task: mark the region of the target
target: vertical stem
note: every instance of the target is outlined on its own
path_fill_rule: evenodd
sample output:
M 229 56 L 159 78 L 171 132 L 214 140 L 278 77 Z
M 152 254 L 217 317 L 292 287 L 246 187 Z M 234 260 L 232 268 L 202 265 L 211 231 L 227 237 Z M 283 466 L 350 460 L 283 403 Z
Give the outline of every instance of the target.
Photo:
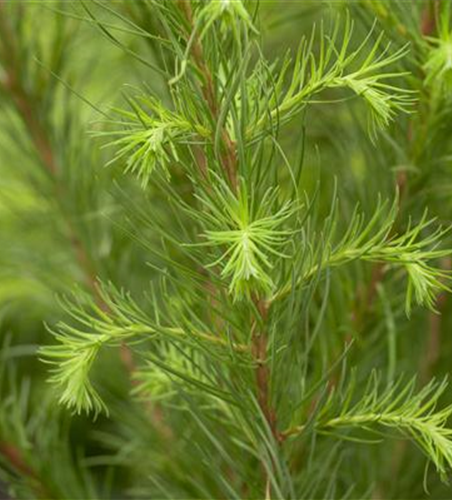
M 436 16 L 438 14 L 439 4 L 439 0 L 429 0 L 426 7 L 422 13 L 420 30 L 423 36 L 430 36 L 434 32 L 435 28 Z
M 202 92 L 206 101 L 214 122 L 218 121 L 219 115 L 219 109 L 217 101 L 213 77 L 207 65 L 204 55 L 203 46 L 199 38 L 195 33 L 192 48 L 193 60 L 203 76 Z M 222 156 L 222 164 L 231 186 L 236 193 L 238 189 L 238 171 L 236 151 L 235 145 L 226 128 L 222 128 L 221 135 L 225 151 Z M 190 4 L 190 0 L 179 0 L 179 3 L 186 17 L 192 32 L 194 32 L 195 27 L 194 23 L 193 12 Z
M 278 433 L 276 411 L 271 405 L 270 398 L 270 371 L 267 362 L 268 333 L 259 325 L 266 323 L 268 316 L 268 306 L 265 300 L 254 297 L 253 301 L 258 311 L 260 317 L 254 320 L 252 326 L 251 351 L 256 364 L 255 375 L 258 403 L 275 439 L 278 443 L 282 442 Z M 195 28 L 192 9 L 189 0 L 179 0 L 179 4 L 184 12 L 192 32 L 191 36 L 194 36 L 192 48 L 193 59 L 203 78 L 202 92 L 208 106 L 214 122 L 219 118 L 219 107 L 217 102 L 213 78 L 205 60 L 201 40 L 193 33 Z M 222 164 L 233 191 L 237 194 L 239 187 L 236 147 L 227 130 L 224 126 L 221 135 L 225 150 L 222 156 Z M 265 496 L 269 499 L 271 495 L 270 481 L 266 474 L 265 479 Z
M 282 445 L 284 438 L 279 432 L 277 426 L 277 416 L 275 408 L 271 404 L 270 382 L 271 374 L 267 361 L 268 339 L 268 333 L 263 327 L 259 327 L 261 322 L 264 326 L 267 321 L 269 310 L 268 304 L 263 299 L 254 298 L 254 303 L 258 311 L 260 318 L 256 318 L 253 323 L 252 330 L 252 342 L 251 351 L 256 364 L 255 373 L 255 377 L 257 389 L 257 400 L 262 413 L 265 418 L 273 436 L 277 444 Z M 265 487 L 265 500 L 271 500 L 271 485 L 269 475 L 264 467 Z
M 12 101 L 29 133 L 41 163 L 50 175 L 54 183 L 55 197 L 60 203 L 68 197 L 67 192 L 59 177 L 60 169 L 45 127 L 36 109 L 33 105 L 35 99 L 27 91 L 21 82 L 16 48 L 14 42 L 14 36 L 3 9 L 3 0 L 0 0 L 0 40 L 6 49 L 1 54 L 6 61 L 4 88 L 9 91 Z M 97 283 L 97 273 L 93 262 L 70 216 L 62 208 L 62 212 L 67 230 L 67 237 L 77 261 L 79 268 L 83 274 L 86 285 L 97 304 L 102 310 L 108 313 L 109 309 L 99 290 Z M 131 349 L 123 342 L 120 347 L 120 357 L 124 367 L 131 376 L 137 370 Z M 167 436 L 171 433 L 170 429 L 164 425 L 161 413 L 158 409 L 152 416 L 157 428 L 163 430 L 163 434 Z
M 4 87 L 9 93 L 12 101 L 28 130 L 41 162 L 47 170 L 51 176 L 56 176 L 57 169 L 50 145 L 31 104 L 26 93 L 21 85 L 17 74 L 14 70 L 16 63 L 16 53 L 13 41 L 13 34 L 5 16 L 3 0 L 0 0 L 0 39 L 4 46 L 2 51 L 2 55 L 6 61 L 5 73 L 5 77 L 2 83 Z M 37 496 L 41 498 L 45 497 L 50 498 L 48 494 L 44 494 L 45 490 L 44 486 L 39 479 L 35 471 L 27 462 L 24 457 L 20 448 L 10 442 L 4 441 L 0 441 L 0 452 L 11 465 L 16 470 L 30 479 L 34 486 L 33 487 Z M 80 248 L 77 253 L 80 259 L 82 258 L 82 251 Z
M 268 334 L 263 329 L 259 329 L 259 321 L 255 319 L 253 324 L 252 345 L 252 354 L 256 363 L 255 378 L 256 378 L 258 402 L 263 414 L 267 421 L 274 437 L 279 443 L 280 437 L 277 428 L 277 419 L 275 409 L 271 406 L 270 397 L 270 370 L 267 363 Z M 264 300 L 255 299 L 254 302 L 259 313 L 261 321 L 264 325 L 268 317 L 268 307 Z
M 274 410 L 270 407 L 269 388 L 269 369 L 266 362 L 267 348 L 267 333 L 259 330 L 258 325 L 258 321 L 255 320 L 253 325 L 252 346 L 252 351 L 257 364 L 256 373 L 256 380 L 258 391 L 258 402 L 276 438 L 277 437 L 276 424 L 276 416 Z M 194 61 L 203 76 L 203 82 L 202 91 L 207 103 L 213 118 L 217 120 L 219 107 L 216 98 L 216 94 L 212 75 L 208 67 L 204 57 L 204 53 L 201 41 L 195 34 L 194 36 L 192 51 Z M 237 173 L 238 169 L 235 145 L 224 127 L 221 133 L 224 145 L 226 151 L 222 158 L 223 166 L 233 188 L 236 192 L 238 189 L 238 180 Z M 188 21 L 192 32 L 195 29 L 192 9 L 189 0 L 179 0 L 179 3 Z M 265 301 L 255 298 L 253 300 L 260 314 L 263 324 L 267 320 L 268 312 L 268 307 Z
M 442 322 L 441 313 L 444 308 L 447 298 L 446 293 L 441 293 L 437 301 L 437 313 L 431 312 L 429 315 L 429 331 L 427 343 L 427 348 L 421 360 L 420 366 L 421 380 L 426 381 L 430 374 L 432 368 L 435 364 L 439 357 L 441 337 L 441 326 Z M 432 36 L 436 28 L 436 20 L 439 15 L 440 0 L 430 0 L 425 9 L 422 16 L 420 29 L 423 36 Z M 449 258 L 442 261 L 442 267 L 446 270 L 451 268 L 451 262 Z

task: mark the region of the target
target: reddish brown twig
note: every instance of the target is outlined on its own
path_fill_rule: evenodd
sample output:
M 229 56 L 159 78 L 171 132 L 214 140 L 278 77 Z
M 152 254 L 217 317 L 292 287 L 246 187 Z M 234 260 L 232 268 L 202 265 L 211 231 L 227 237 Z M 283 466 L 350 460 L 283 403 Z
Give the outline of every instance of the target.
M 441 312 L 445 306 L 447 295 L 443 292 L 438 296 L 437 307 L 439 314 L 429 313 L 429 325 L 430 325 L 426 351 L 421 360 L 419 369 L 421 382 L 427 382 L 430 377 L 431 370 L 438 360 L 440 351 L 441 333 Z M 435 18 L 438 12 L 439 4 L 438 0 L 429 1 L 421 17 L 420 27 L 420 31 L 423 36 L 429 36 L 433 34 L 436 26 Z M 403 441 L 396 445 L 391 463 L 391 469 L 395 474 L 399 471 L 406 453 L 407 447 L 407 442 Z M 407 135 L 409 143 L 413 143 L 413 137 L 412 122 L 410 122 Z M 444 268 L 450 269 L 451 265 L 450 258 L 442 262 Z M 405 189 L 408 181 L 406 174 L 403 181 L 403 186 Z
M 41 481 L 33 468 L 28 464 L 19 448 L 12 444 L 5 441 L 0 441 L 0 454 L 3 455 L 13 469 L 17 472 L 28 478 L 30 481 L 31 486 L 35 494 L 38 498 L 47 499 L 54 498 L 49 493 L 44 485 Z
M 268 308 L 264 300 L 255 299 L 254 302 L 261 318 L 254 320 L 252 328 L 252 354 L 256 364 L 255 374 L 257 389 L 257 399 L 262 412 L 271 430 L 273 435 L 277 442 L 281 441 L 277 428 L 277 419 L 275 409 L 271 406 L 270 397 L 270 371 L 267 362 L 267 348 L 268 341 L 267 332 L 263 331 L 259 328 L 259 323 L 265 324 L 268 317 Z
M 35 471 L 27 464 L 19 450 L 19 449 L 11 444 L 4 441 L 0 441 L 0 453 L 5 457 L 6 457 L 13 468 L 20 472 L 25 476 L 29 476 L 36 479 Z
M 430 0 L 427 5 L 422 14 L 421 19 L 421 23 L 420 28 L 421 34 L 425 36 L 429 36 L 435 31 L 436 25 L 436 19 L 438 14 L 439 6 L 439 0 Z
M 214 123 L 219 119 L 219 110 L 216 95 L 213 77 L 205 60 L 203 46 L 198 36 L 195 34 L 192 46 L 192 51 L 194 63 L 201 73 L 203 81 L 202 88 L 203 95 L 206 101 Z M 223 143 L 224 151 L 222 157 L 222 164 L 225 172 L 234 191 L 238 190 L 238 173 L 236 151 L 235 145 L 228 132 L 224 126 L 221 131 L 221 136 Z M 195 29 L 192 9 L 189 0 L 179 0 L 179 3 L 185 15 L 191 29 L 192 33 Z

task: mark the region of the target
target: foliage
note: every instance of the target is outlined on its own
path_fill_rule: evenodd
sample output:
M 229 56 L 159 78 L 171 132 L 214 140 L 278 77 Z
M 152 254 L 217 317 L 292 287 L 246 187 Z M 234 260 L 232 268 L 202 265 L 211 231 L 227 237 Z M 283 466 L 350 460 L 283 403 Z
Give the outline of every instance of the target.
M 0 491 L 10 498 L 426 498 L 449 498 L 452 463 L 452 400 L 448 383 L 450 359 L 451 219 L 451 7 L 447 1 L 392 2 L 388 0 L 345 2 L 258 2 L 253 0 L 59 1 L 48 4 L 0 0 L 0 225 L 0 356 Z

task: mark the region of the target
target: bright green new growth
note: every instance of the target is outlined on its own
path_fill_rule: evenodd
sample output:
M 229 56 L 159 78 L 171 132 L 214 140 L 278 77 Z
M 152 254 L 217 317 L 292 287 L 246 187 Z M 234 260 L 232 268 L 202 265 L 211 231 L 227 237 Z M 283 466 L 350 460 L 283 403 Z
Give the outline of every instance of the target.
M 389 124 L 396 112 L 408 112 L 415 101 L 412 92 L 385 81 L 402 77 L 405 73 L 388 71 L 388 68 L 408 54 L 409 48 L 405 46 L 390 54 L 390 45 L 381 50 L 384 33 L 377 38 L 373 45 L 368 44 L 373 34 L 373 29 L 355 51 L 350 48 L 353 31 L 353 23 L 347 18 L 341 43 L 338 42 L 341 24 L 338 20 L 331 35 L 326 36 L 323 24 L 320 29 L 320 51 L 316 55 L 313 50 L 316 33 L 315 28 L 310 38 L 302 41 L 293 65 L 292 76 L 288 75 L 293 62 L 288 55 L 282 66 L 268 83 L 274 88 L 268 89 L 272 94 L 271 108 L 265 113 L 257 107 L 257 123 L 249 128 L 250 137 L 267 125 L 269 120 L 284 123 L 290 120 L 321 92 L 327 89 L 344 88 L 352 90 L 356 95 L 364 99 L 368 106 L 370 113 L 369 129 L 372 135 Z M 289 85 L 284 89 L 286 79 L 289 79 Z M 258 73 L 257 79 L 263 80 L 262 76 Z M 266 97 L 262 105 L 267 106 Z
M 253 25 L 251 17 L 241 0 L 220 0 L 208 2 L 204 8 L 199 13 L 198 21 L 202 29 L 200 36 L 201 39 L 214 22 L 218 20 L 225 23 L 226 27 L 231 27 L 232 29 L 236 29 L 237 22 L 243 22 L 247 28 L 254 33 L 259 33 Z
M 407 384 L 399 381 L 382 390 L 378 377 L 375 373 L 370 379 L 363 395 L 356 402 L 356 381 L 352 381 L 339 395 L 334 391 L 325 403 L 319 410 L 314 426 L 318 432 L 334 433 L 348 427 L 371 431 L 372 427 L 379 426 L 396 430 L 413 439 L 432 461 L 440 475 L 446 482 L 452 465 L 452 430 L 446 427 L 448 421 L 452 414 L 452 405 L 441 410 L 436 410 L 439 400 L 446 390 L 448 386 L 446 381 L 439 383 L 432 381 L 420 391 L 416 393 L 414 380 Z M 294 429 L 288 433 L 298 431 Z
M 287 246 L 287 242 L 291 235 L 291 231 L 283 229 L 283 225 L 294 212 L 293 208 L 287 203 L 272 213 L 268 210 L 275 206 L 278 193 L 269 191 L 263 196 L 259 207 L 255 206 L 244 185 L 240 189 L 237 199 L 228 187 L 220 181 L 219 188 L 214 188 L 210 200 L 200 200 L 206 209 L 206 226 L 213 228 L 204 231 L 209 245 L 227 248 L 220 257 L 209 265 L 209 267 L 221 266 L 221 276 L 229 282 L 229 292 L 236 298 L 249 295 L 256 289 L 268 295 L 273 290 L 274 284 L 270 274 L 272 269 L 271 257 L 286 258 L 285 254 L 281 252 L 282 247 Z
M 197 125 L 171 112 L 164 107 L 154 98 L 141 97 L 140 99 L 129 99 L 130 107 L 134 111 L 116 110 L 117 114 L 123 119 L 119 122 L 115 121 L 109 122 L 113 125 L 127 126 L 126 130 L 114 132 L 98 132 L 97 136 L 120 136 L 106 145 L 117 148 L 114 158 L 108 163 L 114 163 L 124 159 L 126 163 L 126 171 L 136 174 L 140 180 L 143 188 L 147 187 L 150 177 L 158 165 L 164 171 L 165 175 L 169 175 L 169 167 L 173 161 L 177 161 L 177 142 L 188 141 L 195 133 L 205 137 L 208 133 L 201 125 Z
M 119 346 L 125 339 L 141 334 L 153 334 L 155 330 L 147 324 L 145 317 L 131 298 L 123 294 L 117 293 L 108 295 L 104 289 L 101 289 L 102 307 L 93 303 L 89 304 L 92 313 L 78 303 L 67 300 L 63 302 L 63 306 L 73 318 L 77 320 L 80 326 L 79 330 L 68 324 L 60 324 L 54 335 L 59 340 L 60 344 L 42 349 L 41 354 L 46 362 L 56 365 L 50 381 L 62 388 L 60 402 L 77 413 L 84 411 L 92 411 L 96 415 L 107 408 L 90 382 L 89 373 L 100 349 L 105 346 Z
M 238 345 L 204 330 L 200 330 L 198 325 L 182 326 L 178 324 L 162 324 L 155 312 L 157 305 L 154 299 L 150 301 L 151 310 L 144 310 L 129 295 L 110 286 L 99 286 L 102 307 L 85 296 L 85 304 L 67 299 L 61 303 L 69 315 L 76 321 L 76 325 L 59 322 L 54 333 L 60 344 L 40 349 L 42 360 L 54 366 L 51 381 L 61 389 L 60 402 L 77 413 L 82 411 L 93 412 L 95 416 L 102 411 L 108 412 L 106 405 L 90 381 L 90 370 L 101 348 L 119 346 L 133 339 L 133 343 L 140 342 L 151 339 L 155 345 L 161 346 L 160 361 L 168 362 L 171 368 L 169 372 L 158 374 L 155 368 L 151 369 L 156 360 L 145 363 L 147 368 L 137 373 L 136 378 L 140 383 L 137 389 L 138 392 L 154 389 L 152 397 L 160 397 L 166 390 L 172 375 L 182 375 L 189 378 L 195 375 L 195 381 L 204 378 L 195 365 L 190 367 L 189 358 L 193 363 L 196 356 L 196 350 L 203 345 L 216 350 L 227 352 L 232 350 L 241 355 L 247 351 L 246 346 Z M 181 355 L 183 347 L 193 349 L 194 353 L 188 358 Z M 161 344 L 162 339 L 168 344 Z
M 300 276 L 296 282 L 296 286 L 303 286 L 319 272 L 359 260 L 383 264 L 392 267 L 405 269 L 408 277 L 408 284 L 406 296 L 405 309 L 409 317 L 412 308 L 413 294 L 417 303 L 434 310 L 436 296 L 441 290 L 449 291 L 450 274 L 432 266 L 430 262 L 450 254 L 448 250 L 441 250 L 437 247 L 449 230 L 438 228 L 428 236 L 422 238 L 422 233 L 434 224 L 435 220 L 429 220 L 426 212 L 418 223 L 410 225 L 401 234 L 396 234 L 394 228 L 398 207 L 397 197 L 388 210 L 388 203 L 379 203 L 372 218 L 366 221 L 364 215 L 356 208 L 348 225 L 348 229 L 337 244 L 334 240 L 337 232 L 337 215 L 326 221 L 324 232 L 319 237 L 308 232 L 302 235 L 306 250 L 302 254 L 302 262 L 300 270 Z M 272 296 L 271 301 L 279 300 L 289 294 L 294 285 L 291 281 Z M 338 213 L 337 209 L 333 208 L 334 215 Z
M 302 42 L 294 62 L 288 55 L 280 69 L 273 68 L 274 76 L 269 73 L 268 68 L 258 64 L 247 85 L 247 96 L 237 96 L 250 101 L 254 123 L 247 127 L 247 137 L 252 138 L 261 133 L 264 128 L 275 123 L 285 123 L 291 120 L 305 108 L 318 94 L 327 89 L 348 88 L 368 104 L 370 115 L 369 128 L 373 136 L 381 129 L 389 125 L 396 112 L 409 110 L 415 100 L 411 92 L 385 82 L 385 80 L 403 77 L 405 73 L 384 71 L 405 56 L 409 48 L 404 47 L 391 54 L 387 54 L 390 47 L 380 51 L 384 33 L 380 35 L 372 46 L 368 46 L 372 31 L 356 50 L 349 49 L 353 33 L 353 23 L 347 18 L 342 41 L 339 47 L 338 42 L 341 21 L 336 21 L 332 36 L 326 37 L 323 25 L 320 31 L 320 54 L 314 54 L 315 28 L 310 39 Z M 125 123 L 112 123 L 129 126 L 129 130 L 114 132 L 121 137 L 111 142 L 111 146 L 120 146 L 112 162 L 122 158 L 126 159 L 127 171 L 136 172 L 144 188 L 158 163 L 166 172 L 169 162 L 178 160 L 177 146 L 197 139 L 203 141 L 209 136 L 208 126 L 197 122 L 197 117 L 184 117 L 168 110 L 152 97 L 140 99 L 145 107 L 135 100 L 129 100 L 134 112 L 119 110 L 119 114 L 125 118 Z M 210 2 L 206 9 L 211 5 L 221 13 L 227 12 L 220 6 L 221 2 Z M 230 5 L 241 5 L 240 2 L 230 2 Z M 292 66 L 292 77 L 287 75 Z M 262 96 L 256 92 L 266 91 Z
M 418 237 L 435 222 L 427 219 L 426 213 L 420 222 L 399 235 L 391 235 L 398 204 L 397 198 L 388 211 L 386 202 L 379 204 L 371 220 L 366 221 L 362 214 L 356 209 L 345 233 L 338 243 L 334 242 L 337 220 L 328 221 L 321 239 L 302 230 L 302 241 L 310 241 L 312 245 L 302 245 L 306 250 L 298 255 L 302 262 L 299 271 L 300 278 L 274 291 L 275 286 L 270 274 L 272 270 L 271 258 L 290 258 L 280 250 L 295 236 L 295 231 L 282 230 L 281 225 L 294 215 L 294 209 L 284 205 L 270 218 L 263 215 L 276 202 L 277 192 L 267 193 L 261 206 L 254 208 L 243 191 L 238 201 L 224 183 L 220 182 L 201 203 L 205 209 L 200 216 L 209 227 L 232 227 L 221 231 L 207 230 L 205 236 L 209 241 L 194 246 L 223 246 L 227 248 L 216 261 L 207 264 L 208 268 L 221 267 L 220 276 L 229 283 L 228 288 L 234 299 L 249 297 L 253 293 L 265 293 L 270 303 L 277 303 L 298 287 L 306 287 L 321 272 L 359 260 L 385 264 L 390 267 L 406 269 L 408 281 L 405 310 L 410 315 L 414 296 L 416 303 L 435 309 L 435 298 L 439 291 L 449 291 L 450 274 L 431 266 L 429 261 L 445 256 L 449 252 L 435 248 L 447 232 L 439 228 L 423 240 Z M 200 340 L 221 344 L 219 340 L 203 331 L 186 331 L 179 325 L 161 325 L 144 312 L 130 297 L 113 290 L 102 292 L 102 298 L 108 308 L 104 311 L 93 303 L 90 307 L 94 314 L 89 313 L 79 306 L 74 309 L 68 301 L 65 306 L 70 314 L 83 326 L 88 327 L 89 331 L 79 330 L 68 324 L 60 324 L 56 335 L 62 345 L 43 348 L 42 353 L 46 360 L 58 366 L 52 380 L 62 388 L 61 401 L 77 411 L 100 411 L 105 406 L 89 381 L 89 371 L 100 347 L 118 344 L 133 336 L 161 336 L 184 341 L 194 337 Z M 250 214 L 254 212 L 255 216 L 250 223 Z M 227 349 L 227 341 L 222 344 Z

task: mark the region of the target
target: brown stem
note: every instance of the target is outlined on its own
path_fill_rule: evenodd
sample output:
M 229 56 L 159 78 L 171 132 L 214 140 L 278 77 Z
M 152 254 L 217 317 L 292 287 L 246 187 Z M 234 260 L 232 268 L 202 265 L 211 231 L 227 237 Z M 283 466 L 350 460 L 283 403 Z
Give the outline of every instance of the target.
M 14 445 L 5 441 L 0 441 L 0 454 L 4 456 L 13 469 L 20 473 L 24 476 L 29 478 L 31 482 L 33 490 L 38 498 L 52 498 L 40 480 L 34 469 L 29 465 L 23 456 L 20 449 Z
M 57 169 L 53 155 L 51 146 L 32 105 L 25 90 L 22 85 L 16 68 L 18 68 L 16 48 L 14 42 L 14 35 L 5 14 L 3 1 L 0 1 L 0 37 L 3 44 L 2 51 L 2 55 L 6 63 L 5 72 L 5 77 L 2 83 L 7 91 L 9 92 L 14 103 L 29 131 L 39 156 L 43 164 L 52 175 L 56 175 Z
M 193 57 L 196 65 L 200 70 L 204 80 L 202 88 L 203 93 L 213 117 L 216 117 L 218 113 L 213 78 L 211 73 L 205 61 L 203 49 L 201 42 L 198 36 L 195 36 L 193 41 L 192 50 Z M 194 30 L 194 23 L 193 12 L 189 0 L 180 0 L 179 3 L 185 15 L 190 27 L 191 32 Z
M 254 302 L 259 312 L 260 318 L 255 319 L 252 326 L 251 349 L 251 353 L 256 364 L 255 373 L 255 377 L 257 389 L 257 401 L 264 417 L 277 443 L 282 443 L 284 439 L 278 431 L 276 412 L 271 404 L 270 397 L 270 370 L 267 363 L 267 356 L 268 340 L 267 333 L 261 328 L 259 328 L 259 323 L 265 323 L 268 316 L 268 308 L 264 300 L 255 299 Z M 265 480 L 265 498 L 271 498 L 271 492 L 270 479 L 265 467 L 263 467 L 263 472 Z
M 9 462 L 13 467 L 24 475 L 29 476 L 35 478 L 35 473 L 32 468 L 28 465 L 21 454 L 20 450 L 11 444 L 4 441 L 0 441 L 0 452 L 3 456 L 7 458 Z
M 267 332 L 259 325 L 266 323 L 269 310 L 266 301 L 255 298 L 253 300 L 260 316 L 254 320 L 252 327 L 251 352 L 256 364 L 255 373 L 255 377 L 257 389 L 257 399 L 259 406 L 276 442 L 280 444 L 284 441 L 284 437 L 279 433 L 277 426 L 277 416 L 275 408 L 271 405 L 270 384 L 270 371 L 267 361 L 268 337 Z M 271 488 L 269 476 L 264 466 L 265 486 L 265 499 L 271 499 Z
M 192 53 L 195 65 L 199 70 L 202 76 L 203 81 L 201 89 L 214 122 L 218 119 L 218 106 L 213 78 L 205 60 L 203 48 L 199 37 L 195 35 L 192 44 Z M 236 193 L 238 189 L 237 166 L 237 160 L 235 150 L 235 145 L 224 127 L 221 132 L 222 141 L 226 149 L 222 156 L 222 166 L 234 191 Z M 193 12 L 189 0 L 179 0 L 178 3 L 188 22 L 189 30 L 186 35 L 189 41 L 195 28 L 194 23 Z M 208 181 L 208 166 L 207 159 L 201 147 L 194 147 L 193 151 L 196 162 L 203 179 Z M 218 298 L 218 293 L 215 286 L 211 282 L 207 282 L 206 287 L 208 294 L 210 303 L 214 306 L 219 303 Z M 223 327 L 220 320 L 216 326 L 219 332 Z M 208 182 L 205 189 L 210 190 Z
M 255 376 L 257 387 L 257 397 L 259 405 L 269 425 L 273 435 L 279 440 L 277 429 L 276 413 L 270 404 L 270 396 L 269 385 L 270 371 L 266 362 L 267 350 L 267 337 L 265 333 L 261 332 L 259 333 L 255 323 L 252 339 L 252 354 L 256 364 Z
M 218 119 L 219 112 L 213 77 L 207 65 L 201 41 L 197 35 L 194 35 L 192 46 L 192 53 L 195 65 L 199 70 L 203 79 L 203 83 L 201 89 L 214 122 Z M 221 132 L 221 136 L 225 150 L 221 158 L 223 168 L 227 176 L 233 190 L 236 194 L 239 188 L 237 175 L 238 169 L 235 145 L 224 127 Z M 187 39 L 190 39 L 195 28 L 193 13 L 189 0 L 178 0 L 178 3 L 188 22 L 189 30 L 187 33 Z M 203 179 L 207 180 L 209 175 L 207 160 L 203 150 L 199 147 L 193 147 L 195 159 Z M 215 287 L 212 283 L 208 282 L 206 286 L 210 301 L 214 305 L 218 303 L 217 292 Z M 221 331 L 221 323 L 215 326 Z M 210 189 L 209 184 L 206 184 L 206 189 Z
M 447 300 L 447 294 L 442 291 L 437 300 L 437 313 L 431 312 L 429 315 L 429 334 L 427 342 L 427 348 L 421 360 L 420 373 L 420 380 L 426 383 L 430 377 L 432 369 L 435 365 L 439 358 L 440 354 L 441 333 L 442 319 L 441 314 L 445 307 Z M 425 9 L 421 21 L 421 33 L 425 36 L 431 36 L 434 32 L 436 28 L 436 19 L 439 14 L 439 0 L 431 0 Z M 451 270 L 451 258 L 447 258 L 442 261 L 442 266 L 444 270 Z
M 215 124 L 219 117 L 219 110 L 216 95 L 213 77 L 207 65 L 204 55 L 202 44 L 198 36 L 194 35 L 192 49 L 193 59 L 203 78 L 202 91 Z M 235 192 L 238 190 L 237 163 L 236 150 L 234 142 L 225 128 L 220 132 L 225 150 L 222 156 L 222 164 L 231 185 Z M 194 28 L 193 12 L 189 0 L 179 0 L 179 3 L 186 17 L 192 32 Z
M 420 365 L 420 378 L 422 382 L 427 382 L 432 368 L 436 363 L 439 358 L 441 337 L 441 311 L 445 308 L 446 295 L 443 291 L 438 298 L 437 306 L 439 314 L 429 313 L 429 319 L 430 329 L 425 353 L 422 357 Z M 421 17 L 420 31 L 423 36 L 429 36 L 433 34 L 435 29 L 435 16 L 439 7 L 438 0 L 429 1 Z M 396 444 L 391 462 L 391 470 L 396 474 L 398 473 L 405 457 L 407 449 L 407 441 Z M 401 194 L 405 194 L 408 181 L 406 173 L 403 178 L 397 178 L 397 182 Z M 413 122 L 409 122 L 407 136 L 409 144 L 413 142 Z M 444 267 L 450 269 L 451 265 L 450 259 L 442 263 Z
M 270 371 L 267 362 L 267 356 L 268 338 L 266 332 L 259 328 L 259 322 L 266 323 L 268 316 L 268 308 L 265 301 L 257 299 L 253 299 L 260 316 L 259 320 L 254 320 L 252 331 L 252 347 L 251 351 L 256 364 L 255 376 L 257 387 L 257 396 L 259 405 L 276 440 L 279 441 L 279 435 L 277 429 L 277 421 L 275 409 L 271 406 L 270 399 Z
M 420 25 L 421 35 L 428 36 L 432 35 L 435 30 L 436 26 L 436 16 L 438 12 L 439 4 L 439 0 L 430 0 L 425 8 L 421 18 L 421 27 Z
M 22 88 L 16 78 L 16 75 L 11 71 L 7 71 L 6 78 L 3 83 L 6 90 L 8 90 L 17 109 L 28 129 L 39 156 L 43 164 L 52 176 L 57 175 L 57 169 L 51 147 L 30 104 Z
M 370 281 L 364 292 L 358 290 L 356 294 L 358 299 L 352 313 L 352 320 L 358 332 L 362 329 L 363 320 L 372 309 L 377 293 L 378 286 L 382 281 L 385 275 L 386 268 L 384 263 L 375 263 L 372 268 Z M 408 178 L 406 171 L 402 170 L 397 173 L 396 180 L 396 185 L 399 196 L 397 210 L 395 217 L 394 224 L 388 237 L 394 236 L 396 232 L 396 227 L 402 212 L 402 208 L 406 198 Z M 409 127 L 409 137 L 411 134 L 411 127 Z
M 3 1 L 0 1 L 0 38 L 3 44 L 2 56 L 6 62 L 4 70 L 6 75 L 1 83 L 8 92 L 17 111 L 28 131 L 41 163 L 52 177 L 56 180 L 58 169 L 52 148 L 44 128 L 32 104 L 32 100 L 21 83 L 17 68 L 16 52 L 13 33 L 5 16 Z M 8 460 L 12 467 L 35 482 L 38 496 L 43 497 L 50 497 L 44 493 L 44 487 L 40 482 L 35 471 L 27 464 L 19 449 L 10 443 L 3 441 L 0 444 L 0 453 Z M 95 284 L 94 274 L 90 271 L 91 265 L 85 249 L 81 241 L 77 236 L 71 223 L 68 220 L 69 238 L 78 262 L 86 277 L 89 287 L 98 294 Z

